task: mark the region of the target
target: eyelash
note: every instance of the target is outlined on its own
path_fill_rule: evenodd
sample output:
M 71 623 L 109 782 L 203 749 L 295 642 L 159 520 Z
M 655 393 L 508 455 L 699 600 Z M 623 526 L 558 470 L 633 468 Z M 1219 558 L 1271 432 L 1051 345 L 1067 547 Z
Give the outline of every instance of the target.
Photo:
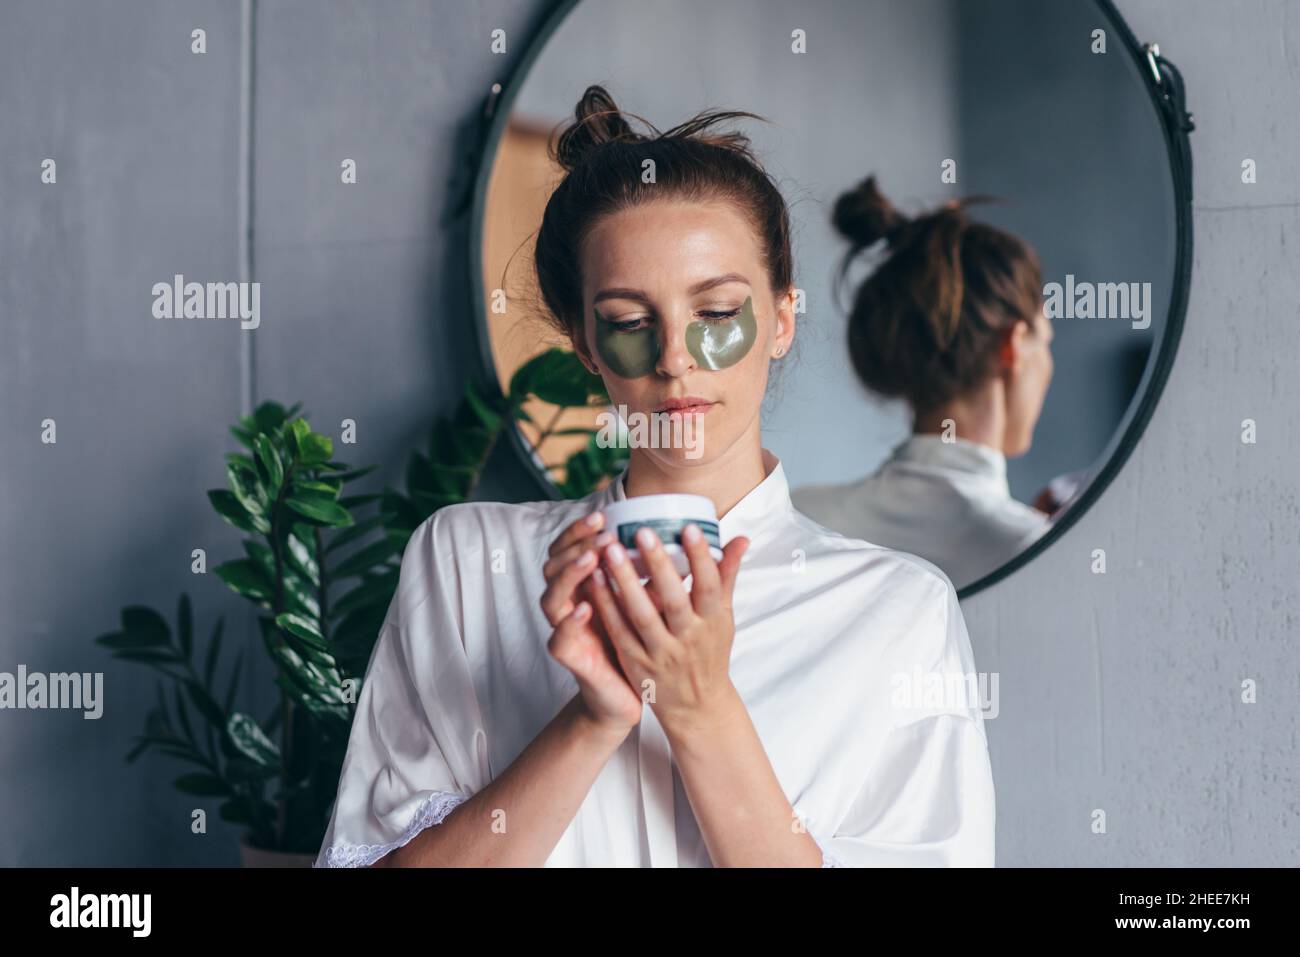
M 716 310 L 700 311 L 699 316 L 707 317 L 708 321 L 723 321 L 737 316 L 742 309 L 738 307 L 731 310 Z M 611 321 L 607 324 L 616 331 L 633 331 L 641 319 L 621 321 Z

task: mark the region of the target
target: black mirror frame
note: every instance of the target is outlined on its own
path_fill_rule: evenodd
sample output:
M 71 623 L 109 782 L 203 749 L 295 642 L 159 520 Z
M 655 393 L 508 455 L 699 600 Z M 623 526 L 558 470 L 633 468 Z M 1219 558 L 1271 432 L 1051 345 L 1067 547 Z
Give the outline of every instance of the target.
M 1044 536 L 1011 560 L 957 592 L 963 600 L 1004 579 L 1051 547 L 1103 494 L 1132 454 L 1163 392 L 1176 355 L 1186 316 L 1193 250 L 1192 211 L 1192 165 L 1189 134 L 1194 128 L 1191 115 L 1186 111 L 1183 80 L 1177 68 L 1161 55 L 1157 44 L 1140 45 L 1111 0 L 1093 0 L 1142 77 L 1163 133 L 1173 181 L 1176 239 L 1176 253 L 1171 299 L 1164 329 L 1148 368 L 1149 378 L 1127 422 L 1102 457 L 1104 464 Z M 557 0 L 543 15 L 542 25 L 503 88 L 497 83 L 486 99 L 480 123 L 479 142 L 468 159 L 477 169 L 473 184 L 470 230 L 469 281 L 472 313 L 481 365 L 478 375 L 495 384 L 497 375 L 488 328 L 482 277 L 483 273 L 482 240 L 488 187 L 494 159 L 512 107 L 533 64 L 565 18 L 581 0 Z M 533 461 L 532 454 L 517 428 L 506 429 L 508 441 L 544 498 L 560 499 L 559 492 Z

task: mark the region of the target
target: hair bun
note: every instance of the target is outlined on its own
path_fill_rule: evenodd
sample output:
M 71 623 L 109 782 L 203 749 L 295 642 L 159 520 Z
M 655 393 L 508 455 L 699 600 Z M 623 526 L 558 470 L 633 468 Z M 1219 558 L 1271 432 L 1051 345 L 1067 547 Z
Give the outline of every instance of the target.
M 892 243 L 911 220 L 898 211 L 880 191 L 873 175 L 864 180 L 854 189 L 841 195 L 835 203 L 832 216 L 832 222 L 837 231 L 851 242 L 855 250 L 867 248 L 883 238 Z
M 555 158 L 565 170 L 573 170 L 591 150 L 609 142 L 620 141 L 634 142 L 642 138 L 635 133 L 607 91 L 600 85 L 592 85 L 587 88 L 575 107 L 574 114 L 574 123 L 565 129 L 559 138 L 554 151 Z

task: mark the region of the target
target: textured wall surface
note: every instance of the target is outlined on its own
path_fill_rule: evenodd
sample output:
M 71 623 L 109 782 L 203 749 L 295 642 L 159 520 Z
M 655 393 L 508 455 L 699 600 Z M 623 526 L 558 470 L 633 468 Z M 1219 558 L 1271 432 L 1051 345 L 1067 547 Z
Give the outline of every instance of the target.
M 203 546 L 215 563 L 238 549 L 236 535 L 210 512 L 202 491 L 221 484 L 227 425 L 249 396 L 305 402 L 316 429 L 335 432 L 345 416 L 359 421 L 352 460 L 382 463 L 373 483 L 394 482 L 436 413 L 449 410 L 477 353 L 466 302 L 468 223 L 448 197 L 468 184 L 461 156 L 489 87 L 521 56 L 544 8 L 541 2 L 436 3 L 394 0 L 372 7 L 335 0 L 264 0 L 256 5 L 252 47 L 241 47 L 240 5 L 219 0 L 104 4 L 25 0 L 6 5 L 0 39 L 0 318 L 7 337 L 0 372 L 0 670 L 105 671 L 105 717 L 91 723 L 74 712 L 0 712 L 0 865 L 237 863 L 233 829 L 214 821 L 208 836 L 189 834 L 191 800 L 170 789 L 179 767 L 161 756 L 123 764 L 154 687 L 141 667 L 115 662 L 91 644 L 129 603 L 153 604 L 170 614 L 180 590 L 191 592 L 201 629 L 222 612 L 258 659 L 248 613 L 215 579 L 190 575 L 190 549 Z M 1295 432 L 1300 181 L 1300 4 L 1292 1 L 1121 0 L 1130 25 L 1183 68 L 1195 121 L 1197 255 L 1187 332 L 1164 399 L 1131 460 L 1102 501 L 1041 559 L 965 604 L 980 669 L 1000 673 L 1000 715 L 988 724 L 999 803 L 1000 864 L 1300 864 L 1296 570 L 1300 565 Z M 179 272 L 201 281 L 239 278 L 243 218 L 251 216 L 253 277 L 262 282 L 262 321 L 251 350 L 235 324 L 162 323 L 150 316 L 150 286 Z M 495 456 L 481 494 L 512 501 L 536 492 L 505 450 Z M 260 716 L 273 701 L 265 668 L 241 703 Z M 251 194 L 241 180 L 240 129 L 251 131 Z M 252 55 L 253 109 L 241 110 L 241 62 Z M 487 53 L 489 31 L 502 27 L 511 39 L 504 57 Z M 358 160 L 357 186 L 338 184 L 342 159 Z M 57 420 L 58 444 L 39 443 L 43 418 Z M 208 53 L 190 53 L 190 31 L 207 29 Z M 43 158 L 58 160 L 57 184 L 39 182 Z M 1240 442 L 1242 419 L 1258 421 L 1258 444 Z M 1241 704 L 1242 680 L 1258 681 L 1258 704 Z M 1240 162 L 1258 162 L 1259 183 L 1241 184 Z M 1089 573 L 1094 548 L 1107 550 L 1107 574 Z M 1107 812 L 1107 834 L 1090 832 L 1094 808 Z

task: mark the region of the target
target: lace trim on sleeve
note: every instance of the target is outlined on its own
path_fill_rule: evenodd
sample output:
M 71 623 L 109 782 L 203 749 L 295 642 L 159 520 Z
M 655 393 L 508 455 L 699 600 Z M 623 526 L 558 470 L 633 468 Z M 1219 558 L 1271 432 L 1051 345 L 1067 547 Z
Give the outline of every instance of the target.
M 425 828 L 438 824 L 457 806 L 467 800 L 465 796 L 452 792 L 434 791 L 422 802 L 411 823 L 396 842 L 372 845 L 337 844 L 326 848 L 323 867 L 367 867 L 391 851 L 408 843 Z

